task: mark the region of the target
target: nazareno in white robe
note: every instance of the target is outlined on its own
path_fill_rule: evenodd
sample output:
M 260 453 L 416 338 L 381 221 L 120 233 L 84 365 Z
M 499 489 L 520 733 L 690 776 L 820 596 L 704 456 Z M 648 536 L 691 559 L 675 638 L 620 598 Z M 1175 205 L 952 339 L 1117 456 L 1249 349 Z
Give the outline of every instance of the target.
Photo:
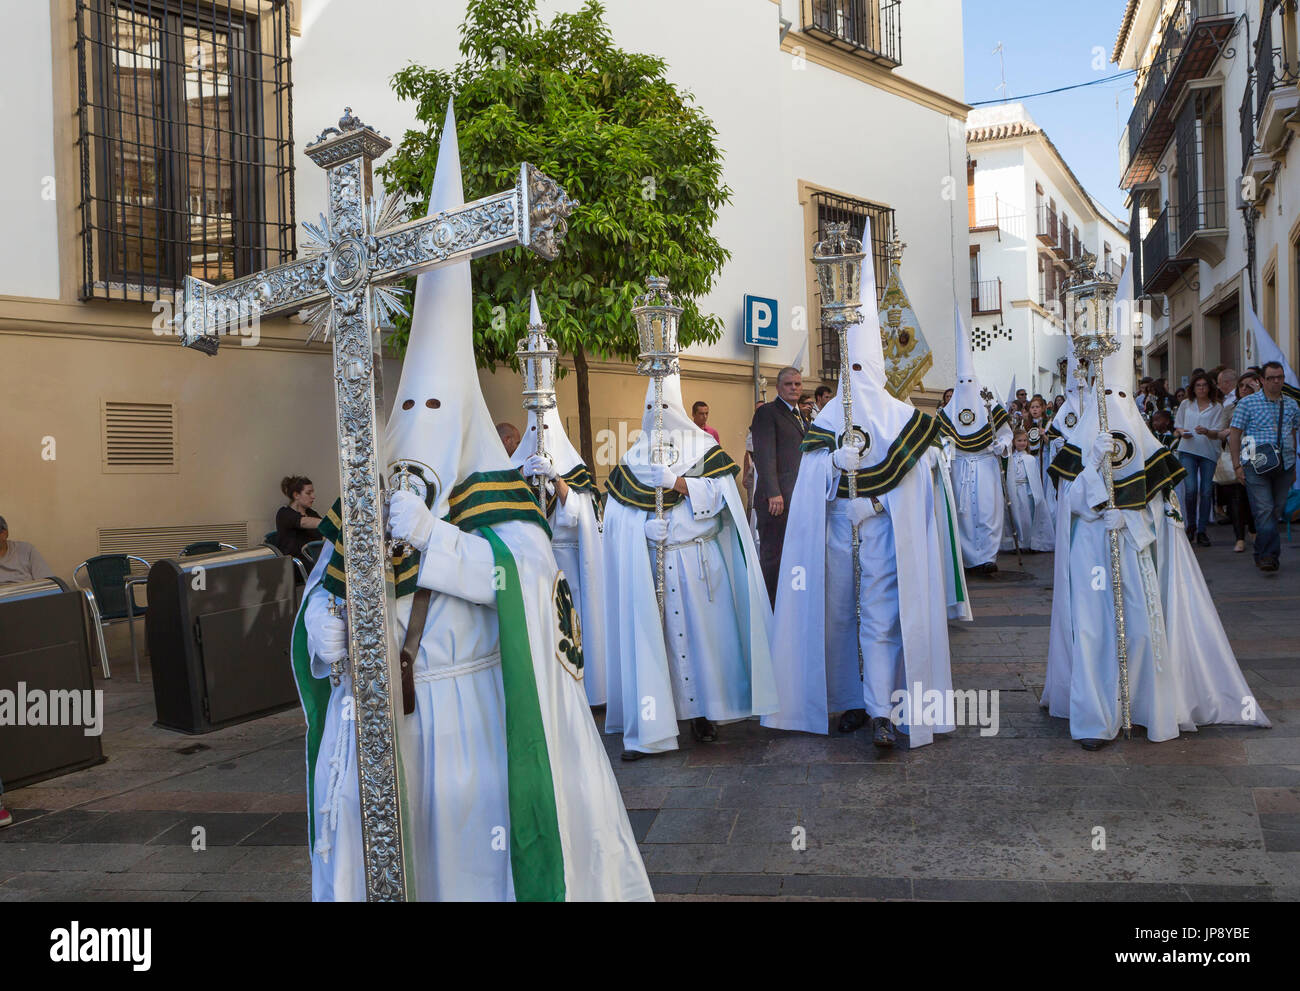
M 1021 548 L 1041 552 L 1053 551 L 1055 545 L 1053 507 L 1048 501 L 1040 475 L 1038 458 L 1026 452 L 1013 451 L 1008 460 L 1006 471 L 1010 499 L 1009 518 L 1005 521 L 1002 551 L 1014 550 L 1011 532 L 1013 525 Z
M 685 478 L 688 492 L 665 514 L 669 524 L 665 565 L 665 622 L 661 624 L 656 596 L 655 545 L 647 539 L 643 527 L 655 512 L 620 500 L 637 500 L 652 507 L 654 490 L 638 480 L 637 471 L 649 462 L 652 385 L 647 388 L 647 412 L 640 441 L 627 453 L 608 483 L 604 532 L 608 698 L 604 731 L 623 734 L 624 749 L 650 753 L 677 750 L 678 721 L 701 716 L 722 723 L 772 712 L 777 707 L 772 673 L 770 604 L 735 477 L 736 465 L 687 417 L 682 406 L 679 376 L 671 375 L 664 379 L 665 430 L 680 454 L 674 472 Z

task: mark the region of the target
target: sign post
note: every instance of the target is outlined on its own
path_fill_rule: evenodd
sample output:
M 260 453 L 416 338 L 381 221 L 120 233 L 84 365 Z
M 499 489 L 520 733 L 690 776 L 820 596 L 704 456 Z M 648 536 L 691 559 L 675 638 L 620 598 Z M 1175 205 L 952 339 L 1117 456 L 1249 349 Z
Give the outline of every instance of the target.
M 765 383 L 760 374 L 760 348 L 776 348 L 778 344 L 778 302 L 774 299 L 747 294 L 744 297 L 744 313 L 743 336 L 744 344 L 754 347 L 754 377 L 755 403 L 765 401 Z

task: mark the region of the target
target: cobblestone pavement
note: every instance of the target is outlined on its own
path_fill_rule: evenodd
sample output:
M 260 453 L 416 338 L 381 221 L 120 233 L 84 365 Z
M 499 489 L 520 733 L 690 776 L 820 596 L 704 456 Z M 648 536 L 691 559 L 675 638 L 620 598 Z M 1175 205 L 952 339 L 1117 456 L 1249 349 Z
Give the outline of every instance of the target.
M 977 622 L 951 626 L 956 687 L 999 690 L 999 733 L 986 737 L 971 726 L 916 751 L 877 752 L 866 733 L 822 737 L 763 730 L 754 722 L 721 727 L 719 742 L 697 746 L 684 731 L 681 751 L 628 764 L 618 760 L 619 740 L 605 739 L 652 882 L 661 900 L 752 898 L 1055 900 L 1296 900 L 1300 895 L 1300 532 L 1284 543 L 1284 570 L 1271 577 L 1255 571 L 1249 554 L 1233 555 L 1225 527 L 1216 527 L 1214 547 L 1197 551 L 1242 668 L 1274 728 L 1209 727 L 1159 745 L 1138 737 L 1087 754 L 1036 704 L 1044 678 L 1050 607 L 1051 556 L 1002 557 L 999 578 L 971 580 Z M 301 715 L 293 710 L 194 738 L 153 727 L 153 689 L 127 674 L 106 682 L 105 764 L 7 793 L 17 823 L 0 832 L 0 899 L 297 900 L 309 898 Z M 206 850 L 190 848 L 195 825 L 206 830 Z M 117 654 L 116 671 L 130 672 L 129 655 Z M 1098 826 L 1105 831 L 1105 850 L 1094 849 Z

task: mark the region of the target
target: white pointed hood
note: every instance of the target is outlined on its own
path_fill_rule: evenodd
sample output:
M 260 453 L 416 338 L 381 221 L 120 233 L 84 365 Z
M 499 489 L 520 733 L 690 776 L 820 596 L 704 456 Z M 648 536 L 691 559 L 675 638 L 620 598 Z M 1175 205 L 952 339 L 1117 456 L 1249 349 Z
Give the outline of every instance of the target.
M 545 449 L 559 475 L 566 475 L 579 465 L 584 463 L 581 456 L 568 437 L 557 406 L 543 412 L 540 419 L 535 411 L 529 411 L 526 426 L 520 441 L 510 460 L 515 467 L 521 467 L 524 461 L 536 453 L 539 429 L 545 430 Z M 535 325 L 543 323 L 534 291 L 531 295 L 529 323 Z M 529 383 L 525 382 L 525 388 L 530 388 Z
M 952 396 L 942 411 L 960 439 L 970 437 L 983 431 L 990 422 L 984 399 L 980 397 L 981 388 L 975 369 L 970 335 L 959 306 L 955 303 L 954 312 L 956 339 L 956 362 L 957 378 Z M 1013 376 L 1012 391 L 1013 398 L 1016 388 Z M 995 408 L 997 404 L 995 395 L 991 401 Z
M 1166 475 L 1172 471 L 1181 471 L 1173 454 L 1156 439 L 1139 412 L 1134 397 L 1135 370 L 1134 349 L 1137 328 L 1134 319 L 1132 266 L 1130 261 L 1120 280 L 1112 313 L 1112 324 L 1121 347 L 1103 359 L 1105 395 L 1109 429 L 1116 436 L 1116 453 L 1112 462 L 1113 478 L 1117 484 L 1144 472 L 1148 463 L 1158 454 L 1168 462 L 1159 474 Z M 1098 402 L 1094 390 L 1083 405 L 1078 426 L 1069 442 L 1080 450 L 1086 466 L 1094 440 L 1099 434 Z M 1148 492 L 1161 484 L 1161 477 L 1148 478 Z
M 1004 403 L 1004 407 L 1010 410 L 1011 405 L 1016 399 L 1018 388 L 1016 375 L 1013 373 L 1011 383 Z
M 868 219 L 862 237 L 864 256 L 861 262 L 860 285 L 861 289 L 860 322 L 849 326 L 846 334 L 850 369 L 848 382 L 840 381 L 835 395 L 814 419 L 813 425 L 841 439 L 844 432 L 844 388 L 852 388 L 853 422 L 868 436 L 868 447 L 861 461 L 864 469 L 877 465 L 917 412 L 914 407 L 896 398 L 888 391 L 873 258 L 871 223 Z
M 1067 442 L 1072 442 L 1073 435 L 1078 426 L 1085 404 L 1091 400 L 1091 391 L 1085 384 L 1081 384 L 1077 377 L 1078 360 L 1072 347 L 1068 350 L 1066 378 L 1064 390 L 1065 401 L 1061 407 L 1054 415 L 1051 421 L 1050 430 L 1061 437 Z
M 1283 392 L 1300 401 L 1300 382 L 1295 371 L 1287 361 L 1284 355 L 1253 309 L 1248 307 L 1251 322 L 1254 345 L 1254 364 L 1262 367 L 1264 363 L 1271 361 L 1279 362 L 1283 366 L 1285 378 Z
M 686 412 L 682 396 L 680 373 L 675 373 L 664 377 L 662 394 L 664 439 L 674 447 L 676 456 L 669 466 L 677 475 L 683 475 L 698 463 L 717 443 L 712 436 L 700 429 Z M 651 464 L 651 448 L 654 425 L 654 381 L 651 377 L 647 382 L 643 416 L 640 435 L 624 456 L 623 461 L 637 479 L 644 483 L 643 470 Z
M 446 516 L 451 488 L 475 472 L 505 470 L 511 466 L 480 389 L 473 349 L 472 297 L 470 262 L 462 261 L 417 276 L 408 346 L 385 435 L 385 452 L 390 467 L 398 461 L 416 462 L 437 487 L 431 508 L 437 517 Z M 449 100 L 428 209 L 428 216 L 463 205 L 464 200 L 454 110 Z

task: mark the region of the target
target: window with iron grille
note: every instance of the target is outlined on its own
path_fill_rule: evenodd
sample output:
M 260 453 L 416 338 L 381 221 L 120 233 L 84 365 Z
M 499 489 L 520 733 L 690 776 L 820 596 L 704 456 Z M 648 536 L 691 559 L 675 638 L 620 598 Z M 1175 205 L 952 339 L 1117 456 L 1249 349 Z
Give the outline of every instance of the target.
M 850 237 L 861 240 L 868 220 L 871 225 L 871 244 L 876 282 L 877 307 L 881 302 L 888 276 L 894 230 L 894 210 L 877 204 L 820 190 L 811 194 L 811 199 L 816 208 L 817 228 L 813 236 L 813 245 L 824 237 L 826 225 L 830 223 L 848 223 Z M 837 334 L 831 328 L 820 326 L 821 379 L 826 380 L 837 380 L 839 375 L 839 344 Z M 818 315 L 820 314 L 820 294 L 817 294 Z
M 901 64 L 901 0 L 801 0 L 803 32 L 842 50 L 888 68 L 894 68 Z
M 149 300 L 170 294 L 188 274 L 212 282 L 226 281 L 293 258 L 295 251 L 288 0 L 76 0 L 83 260 L 82 297 Z
M 1214 91 L 1200 90 L 1187 100 L 1178 117 L 1175 126 L 1179 230 L 1179 248 L 1200 231 L 1225 228 L 1226 223 L 1225 159 L 1223 147 L 1223 119 L 1221 102 Z

